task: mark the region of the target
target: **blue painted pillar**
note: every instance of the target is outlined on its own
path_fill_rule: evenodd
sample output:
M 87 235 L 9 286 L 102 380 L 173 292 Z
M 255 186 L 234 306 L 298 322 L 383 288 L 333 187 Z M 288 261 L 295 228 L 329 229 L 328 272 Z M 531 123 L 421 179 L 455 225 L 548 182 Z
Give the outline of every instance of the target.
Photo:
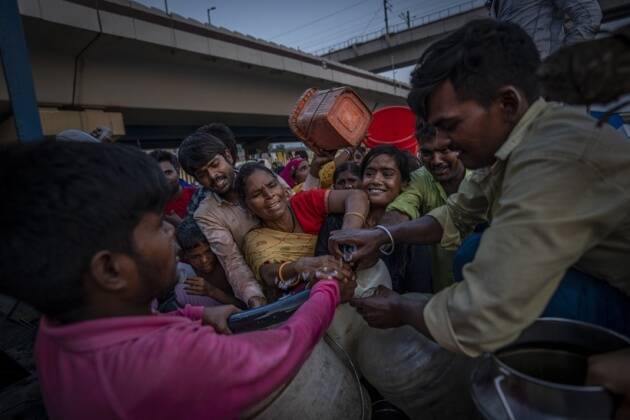
M 33 82 L 32 73 L 21 17 L 18 7 L 17 0 L 0 0 L 0 53 L 6 82 L 16 127 L 18 139 L 22 142 L 40 141 L 43 137 Z

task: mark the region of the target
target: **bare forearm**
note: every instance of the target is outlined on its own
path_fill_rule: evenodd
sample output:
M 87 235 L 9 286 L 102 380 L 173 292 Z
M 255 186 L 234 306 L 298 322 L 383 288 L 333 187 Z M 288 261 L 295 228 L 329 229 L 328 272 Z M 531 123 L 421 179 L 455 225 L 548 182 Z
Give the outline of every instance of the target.
M 423 216 L 423 217 L 388 227 L 396 243 L 418 244 L 419 245 L 439 243 L 441 241 L 443 230 L 440 224 L 432 216 Z M 384 232 L 384 237 L 382 243 L 388 243 L 389 239 Z
M 384 213 L 379 222 L 383 225 L 388 226 L 400 224 L 410 220 L 410 218 L 407 214 L 400 212 L 396 210 L 391 210 L 393 211 L 388 211 Z
M 364 191 L 356 190 L 345 199 L 345 215 L 343 221 L 342 229 L 347 229 L 362 228 L 369 211 L 369 201 Z
M 423 313 L 426 302 L 420 302 L 410 299 L 408 299 L 403 296 L 399 301 L 396 309 L 399 314 L 399 318 L 405 325 L 409 325 L 427 337 L 433 339 L 429 330 L 428 329 L 424 319 Z

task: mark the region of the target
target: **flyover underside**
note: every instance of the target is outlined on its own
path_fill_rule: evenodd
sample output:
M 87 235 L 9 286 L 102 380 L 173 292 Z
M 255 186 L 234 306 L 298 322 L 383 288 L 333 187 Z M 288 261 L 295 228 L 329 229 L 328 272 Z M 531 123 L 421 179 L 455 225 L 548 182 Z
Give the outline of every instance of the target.
M 145 130 L 135 130 L 130 127 L 169 127 L 170 132 L 176 134 L 161 136 L 168 141 L 189 133 L 189 128 L 215 121 L 222 121 L 234 127 L 246 127 L 250 132 L 259 128 L 259 136 L 250 135 L 244 138 L 263 138 L 269 136 L 269 127 L 289 135 L 287 117 L 298 97 L 309 87 L 327 88 L 337 84 L 331 81 L 188 52 L 132 39 L 102 34 L 24 16 L 24 23 L 33 71 L 36 94 L 39 105 L 75 109 L 99 109 L 122 112 L 125 124 L 137 138 L 142 132 L 146 139 L 152 136 Z M 403 103 L 405 98 L 358 89 L 358 93 L 370 107 Z M 8 103 L 8 94 L 4 85 L 0 83 L 0 105 Z

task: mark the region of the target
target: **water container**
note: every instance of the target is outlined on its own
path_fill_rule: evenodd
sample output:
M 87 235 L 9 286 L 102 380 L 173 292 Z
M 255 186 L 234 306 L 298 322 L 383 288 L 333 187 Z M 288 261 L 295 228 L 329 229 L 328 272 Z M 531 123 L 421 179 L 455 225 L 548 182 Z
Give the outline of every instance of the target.
M 602 327 L 573 320 L 554 318 L 540 318 L 522 332 L 516 341 L 492 354 L 487 354 L 481 359 L 472 376 L 471 395 L 485 419 L 502 420 L 539 419 L 543 420 L 580 419 L 604 419 L 613 418 L 617 401 L 612 394 L 602 387 L 585 384 L 589 356 L 620 350 L 630 345 L 630 339 Z
M 415 156 L 419 147 L 415 136 L 416 126 L 416 117 L 408 107 L 402 106 L 392 106 L 382 108 L 374 112 L 371 124 L 369 126 L 365 143 L 367 147 L 371 148 L 383 145 L 390 145 L 410 153 Z
M 366 132 L 371 120 L 371 112 L 365 104 L 353 90 L 347 87 L 339 87 L 326 90 L 308 89 L 297 102 L 294 109 L 289 118 L 289 126 L 296 136 L 302 140 L 311 149 L 317 153 L 324 151 L 333 151 L 345 147 L 353 147 L 359 145 L 364 139 Z

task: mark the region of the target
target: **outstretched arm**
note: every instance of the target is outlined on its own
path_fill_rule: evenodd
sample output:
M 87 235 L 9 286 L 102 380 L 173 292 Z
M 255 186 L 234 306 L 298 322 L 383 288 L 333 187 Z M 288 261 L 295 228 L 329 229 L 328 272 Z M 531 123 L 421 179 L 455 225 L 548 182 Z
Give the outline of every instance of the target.
M 380 246 L 390 244 L 390 238 L 384 230 L 377 228 L 371 229 L 357 229 L 333 231 L 329 238 L 329 249 L 332 255 L 342 256 L 340 245 L 354 245 L 358 248 L 352 255 L 351 260 L 354 262 L 359 262 L 364 259 L 373 259 L 377 254 Z M 443 233 L 442 226 L 432 216 L 424 216 L 420 218 L 391 226 L 387 226 L 393 238 L 395 243 L 431 244 L 440 242 Z

